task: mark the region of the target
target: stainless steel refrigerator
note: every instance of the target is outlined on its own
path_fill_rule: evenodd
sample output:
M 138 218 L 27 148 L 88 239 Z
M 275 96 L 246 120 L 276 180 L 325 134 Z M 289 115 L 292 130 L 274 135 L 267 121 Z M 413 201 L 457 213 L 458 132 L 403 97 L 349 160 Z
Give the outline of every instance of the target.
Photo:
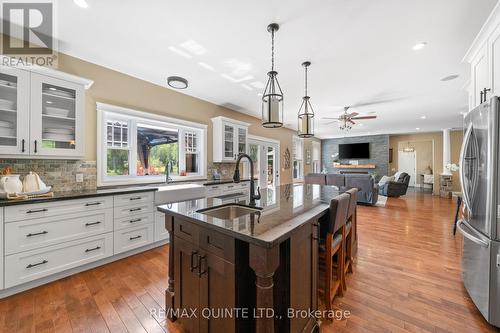
M 484 103 L 467 113 L 464 118 L 464 136 L 460 158 L 460 179 L 462 187 L 463 209 L 463 218 L 458 222 L 457 227 L 464 237 L 462 264 L 464 285 L 476 306 L 490 324 L 500 327 L 500 209 L 499 202 L 500 194 L 499 162 L 500 152 L 499 135 L 500 121 L 499 113 L 500 101 L 498 97 L 493 97 L 490 101 Z

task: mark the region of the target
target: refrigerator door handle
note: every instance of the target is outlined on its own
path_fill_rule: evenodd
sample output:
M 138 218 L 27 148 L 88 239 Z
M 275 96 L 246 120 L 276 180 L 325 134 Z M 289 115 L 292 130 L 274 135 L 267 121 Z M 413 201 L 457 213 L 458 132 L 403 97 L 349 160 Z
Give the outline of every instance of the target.
M 463 220 L 459 220 L 457 223 L 457 227 L 461 234 L 465 237 L 477 244 L 483 247 L 488 248 L 490 244 L 486 241 L 480 238 L 481 237 L 478 232 L 474 230 L 472 226 L 470 226 L 467 222 Z M 473 235 L 469 232 L 466 229 L 470 230 L 476 234 L 476 236 Z
M 465 157 L 469 142 L 472 132 L 472 124 L 469 124 L 465 134 L 461 149 L 460 155 L 459 176 L 462 189 L 464 205 L 468 212 L 472 213 L 471 209 L 470 200 L 465 179 Z

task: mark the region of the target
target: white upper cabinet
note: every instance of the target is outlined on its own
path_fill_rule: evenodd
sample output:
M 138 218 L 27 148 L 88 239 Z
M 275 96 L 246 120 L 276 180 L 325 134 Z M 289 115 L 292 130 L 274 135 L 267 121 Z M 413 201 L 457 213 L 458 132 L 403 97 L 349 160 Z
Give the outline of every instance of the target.
M 500 2 L 494 9 L 482 28 L 464 57 L 464 61 L 470 64 L 471 68 L 470 76 L 471 84 L 467 86 L 469 94 L 469 106 L 471 109 L 494 96 L 500 96 Z
M 217 117 L 212 118 L 213 130 L 213 162 L 234 162 L 239 154 L 247 152 L 248 123 L 243 122 L 224 117 Z
M 0 71 L 0 154 L 4 154 L 29 155 L 29 128 L 30 94 L 30 73 L 22 70 L 2 67 Z
M 37 158 L 80 158 L 85 156 L 84 136 L 85 130 L 85 89 L 91 86 L 92 81 L 49 69 L 43 69 L 38 67 L 18 69 L 6 67 L 0 67 L 0 156 L 4 157 Z

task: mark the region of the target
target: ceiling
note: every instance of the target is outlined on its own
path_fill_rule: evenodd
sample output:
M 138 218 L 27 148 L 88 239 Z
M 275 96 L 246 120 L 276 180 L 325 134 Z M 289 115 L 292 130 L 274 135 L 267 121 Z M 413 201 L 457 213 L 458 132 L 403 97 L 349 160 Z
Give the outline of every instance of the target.
M 285 124 L 293 129 L 304 91 L 302 61 L 311 60 L 309 71 L 309 93 L 316 115 L 316 137 L 323 138 L 345 136 L 336 125 L 320 118 L 340 116 L 344 105 L 389 100 L 393 101 L 351 109 L 363 115 L 377 114 L 378 119 L 361 121 L 350 131 L 349 135 L 388 133 L 426 132 L 462 126 L 461 113 L 467 109 L 467 96 L 463 88 L 468 78 L 467 66 L 460 62 L 497 0 L 405 0 L 308 0 L 263 0 L 245 1 L 223 0 L 162 1 L 87 0 L 88 8 L 80 8 L 71 1 L 59 1 L 59 16 L 60 51 L 97 64 L 164 86 L 169 75 L 178 75 L 189 79 L 189 88 L 180 92 L 259 117 L 261 106 L 259 93 L 263 90 L 270 67 L 270 35 L 266 30 L 268 23 L 277 22 L 281 28 L 276 34 L 276 68 L 285 99 Z M 411 49 L 415 44 L 423 41 L 429 44 L 418 52 Z M 460 75 L 458 79 L 442 82 L 442 78 L 454 74 Z

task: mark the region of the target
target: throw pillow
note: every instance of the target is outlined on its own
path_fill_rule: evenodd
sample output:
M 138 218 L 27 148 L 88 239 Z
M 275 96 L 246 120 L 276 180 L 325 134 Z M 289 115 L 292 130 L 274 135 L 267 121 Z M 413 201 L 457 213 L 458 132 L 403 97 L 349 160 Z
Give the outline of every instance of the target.
M 394 176 L 383 176 L 379 182 L 378 185 L 381 187 L 387 183 L 387 182 L 394 181 Z
M 398 181 L 400 176 L 402 173 L 403 172 L 398 172 L 400 171 L 396 172 L 393 176 L 395 181 Z

